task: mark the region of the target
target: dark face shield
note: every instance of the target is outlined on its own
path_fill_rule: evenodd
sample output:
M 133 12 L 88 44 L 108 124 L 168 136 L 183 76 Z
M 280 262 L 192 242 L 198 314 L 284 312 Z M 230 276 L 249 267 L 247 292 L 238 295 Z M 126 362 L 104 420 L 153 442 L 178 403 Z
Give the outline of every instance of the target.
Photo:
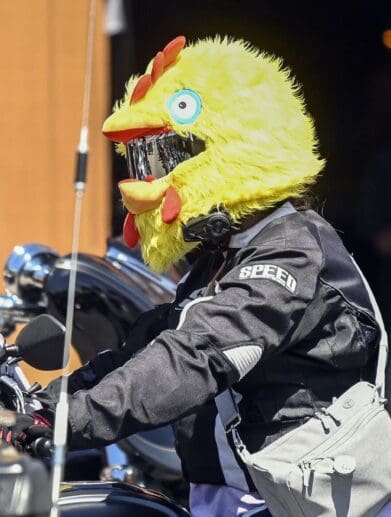
M 169 173 L 179 164 L 195 156 L 206 149 L 203 141 L 192 135 L 183 138 L 174 132 L 170 132 L 161 134 L 148 136 L 134 139 L 126 143 L 126 156 L 129 173 L 131 178 L 139 180 L 145 180 L 147 176 L 152 175 L 157 179 L 163 177 Z

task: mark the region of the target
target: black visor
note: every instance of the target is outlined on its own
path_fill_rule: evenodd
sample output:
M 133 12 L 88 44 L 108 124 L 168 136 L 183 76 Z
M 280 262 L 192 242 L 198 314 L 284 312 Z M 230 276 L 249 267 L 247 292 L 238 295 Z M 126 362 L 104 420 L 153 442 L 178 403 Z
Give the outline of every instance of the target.
M 157 179 L 163 177 L 169 173 L 179 164 L 195 156 L 206 149 L 203 141 L 193 135 L 186 137 L 182 137 L 174 132 L 163 133 L 163 134 L 147 136 L 131 140 L 126 145 L 126 156 L 130 177 L 139 180 L 145 180 L 148 176 L 152 175 Z

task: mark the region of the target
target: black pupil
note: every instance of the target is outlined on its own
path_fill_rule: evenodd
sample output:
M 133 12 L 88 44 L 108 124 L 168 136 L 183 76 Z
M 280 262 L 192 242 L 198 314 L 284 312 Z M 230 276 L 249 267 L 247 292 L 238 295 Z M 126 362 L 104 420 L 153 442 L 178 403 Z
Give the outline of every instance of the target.
M 186 108 L 186 103 L 185 101 L 181 101 L 179 104 L 179 108 L 184 109 Z

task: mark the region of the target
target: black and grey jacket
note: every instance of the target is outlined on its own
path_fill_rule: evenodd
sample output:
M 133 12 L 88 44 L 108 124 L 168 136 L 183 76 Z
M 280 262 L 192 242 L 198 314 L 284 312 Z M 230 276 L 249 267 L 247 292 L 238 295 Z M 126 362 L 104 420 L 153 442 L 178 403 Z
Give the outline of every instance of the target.
M 242 420 L 239 432 L 251 453 L 307 419 L 360 379 L 373 379 L 379 333 L 371 305 L 359 274 L 334 229 L 314 211 L 295 211 L 290 203 L 286 203 L 261 222 L 232 238 L 225 266 L 222 253 L 207 253 L 195 263 L 188 277 L 179 285 L 174 303 L 161 306 L 141 316 L 134 325 L 122 350 L 103 354 L 70 376 L 70 447 L 78 448 L 104 445 L 136 432 L 175 421 L 176 442 L 185 477 L 193 483 L 226 484 L 248 491 L 248 480 L 239 465 L 217 415 L 214 397 L 229 386 L 233 388 L 239 401 Z M 207 286 L 220 268 L 213 294 L 208 294 Z M 57 383 L 48 387 L 48 392 L 56 396 Z

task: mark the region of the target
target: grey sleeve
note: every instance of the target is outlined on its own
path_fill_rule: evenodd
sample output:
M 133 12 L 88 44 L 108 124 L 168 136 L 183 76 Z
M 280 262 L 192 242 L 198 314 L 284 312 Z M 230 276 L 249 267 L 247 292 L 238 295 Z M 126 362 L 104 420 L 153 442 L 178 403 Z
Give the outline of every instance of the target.
M 136 319 L 131 328 L 128 336 L 120 350 L 109 350 L 102 352 L 85 365 L 75 371 L 69 376 L 68 383 L 68 393 L 72 394 L 82 389 L 89 389 L 97 384 L 109 373 L 124 364 L 133 355 L 144 347 L 165 328 L 167 328 L 167 320 L 170 304 L 165 304 L 157 306 L 153 309 L 142 314 Z M 58 399 L 60 388 L 61 378 L 57 378 L 48 385 L 38 396 L 46 406 L 53 408 Z

